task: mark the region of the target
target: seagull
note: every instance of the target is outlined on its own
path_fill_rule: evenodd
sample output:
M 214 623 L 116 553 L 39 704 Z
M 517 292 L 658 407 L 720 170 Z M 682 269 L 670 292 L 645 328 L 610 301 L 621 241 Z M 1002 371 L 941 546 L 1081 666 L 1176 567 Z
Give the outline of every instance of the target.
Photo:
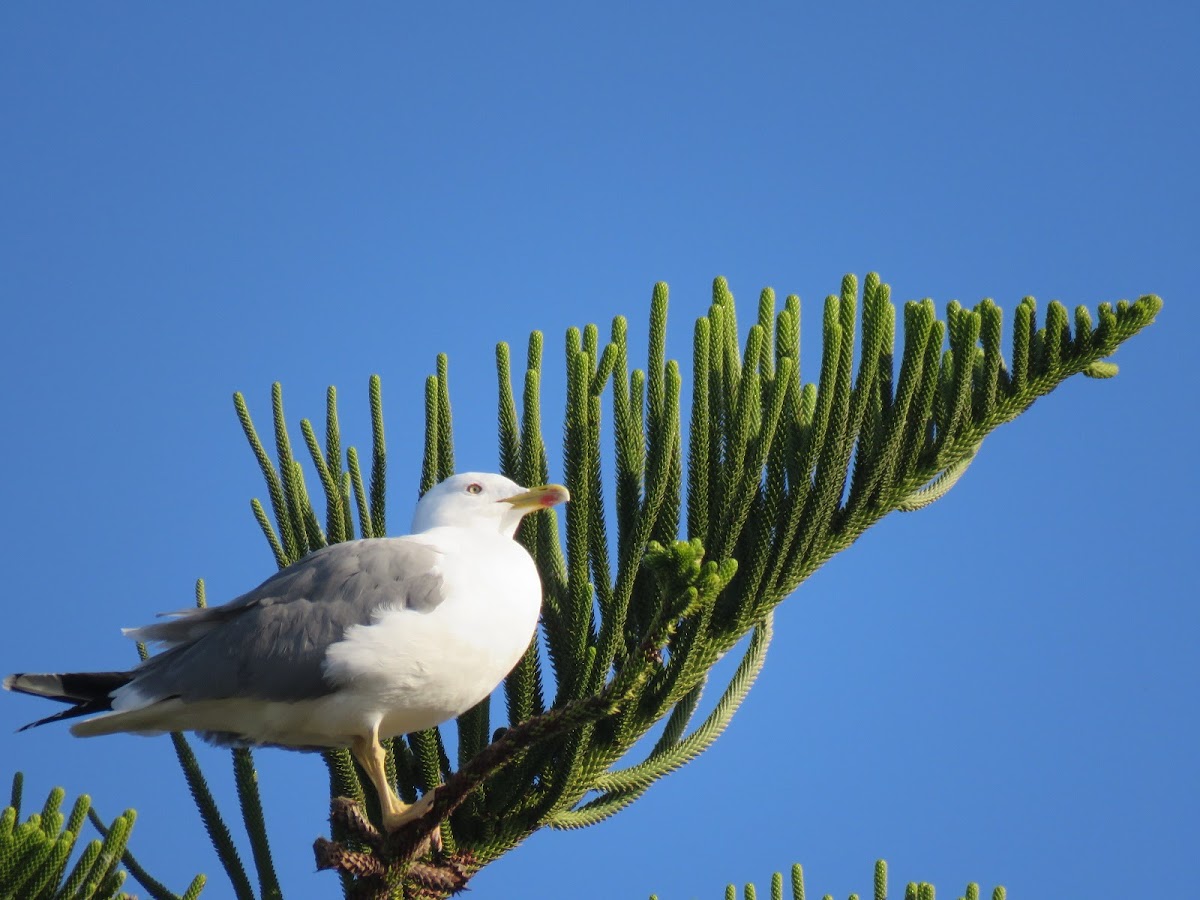
M 554 484 L 527 489 L 498 474 L 464 473 L 438 483 L 418 501 L 410 535 L 347 541 L 316 550 L 225 605 L 164 614 L 169 620 L 123 631 L 134 640 L 160 643 L 166 648 L 129 671 L 9 675 L 2 687 L 71 704 L 71 708 L 25 726 L 96 714 L 70 727 L 76 737 L 192 731 L 211 743 L 229 746 L 274 746 L 302 750 L 348 747 L 378 792 L 384 828 L 392 832 L 430 809 L 433 791 L 411 806 L 400 801 L 387 777 L 382 739 L 430 728 L 460 715 L 490 695 L 526 652 L 537 626 L 543 591 L 533 559 L 513 538 L 524 515 L 570 500 L 566 487 Z

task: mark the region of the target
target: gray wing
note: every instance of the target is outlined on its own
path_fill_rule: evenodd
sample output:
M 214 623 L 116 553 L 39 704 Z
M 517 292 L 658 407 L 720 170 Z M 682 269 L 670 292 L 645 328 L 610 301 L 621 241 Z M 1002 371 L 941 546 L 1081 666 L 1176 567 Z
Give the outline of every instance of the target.
M 136 668 L 132 688 L 149 699 L 181 698 L 187 702 L 237 697 L 287 702 L 321 696 L 333 690 L 322 674 L 327 647 L 341 639 L 348 626 L 370 624 L 373 614 L 382 607 L 429 611 L 442 601 L 441 553 L 434 548 L 402 538 L 383 538 L 343 542 L 314 552 L 268 579 L 260 586 L 225 605 L 172 614 L 173 620 L 126 631 L 134 639 L 163 641 L 173 646 Z

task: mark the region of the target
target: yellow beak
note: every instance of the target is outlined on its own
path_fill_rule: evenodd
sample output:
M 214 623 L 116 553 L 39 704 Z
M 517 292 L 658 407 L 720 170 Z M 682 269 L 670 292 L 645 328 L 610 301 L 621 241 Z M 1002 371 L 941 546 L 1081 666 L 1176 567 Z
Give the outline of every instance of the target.
M 532 512 L 542 509 L 547 509 L 561 503 L 569 501 L 570 495 L 566 487 L 558 484 L 548 484 L 530 489 L 522 493 L 506 498 L 502 501 L 510 504 L 515 508 L 528 512 Z

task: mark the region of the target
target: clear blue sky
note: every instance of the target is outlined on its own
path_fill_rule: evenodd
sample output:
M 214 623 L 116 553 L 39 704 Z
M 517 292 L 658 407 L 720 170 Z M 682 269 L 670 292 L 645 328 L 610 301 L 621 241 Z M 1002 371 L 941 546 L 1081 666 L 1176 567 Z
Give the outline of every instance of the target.
M 193 578 L 205 576 L 214 601 L 250 588 L 274 569 L 247 503 L 264 492 L 229 403 L 239 389 L 265 423 L 272 380 L 283 381 L 290 416 L 321 418 L 325 385 L 340 387 L 346 439 L 366 444 L 366 378 L 383 376 L 390 451 L 392 530 L 404 531 L 419 472 L 422 384 L 439 350 L 450 354 L 460 467 L 495 468 L 493 343 L 548 333 L 547 435 L 557 444 L 563 330 L 625 313 L 641 346 L 652 282 L 671 283 L 670 354 L 685 360 L 714 275 L 727 275 L 746 315 L 763 285 L 805 300 L 805 378 L 816 378 L 818 305 L 846 272 L 880 271 L 898 299 L 995 299 L 1008 311 L 1024 295 L 1090 305 L 1155 291 L 1167 302 L 1157 324 L 1119 353 L 1117 380 L 1071 382 L 993 436 L 954 493 L 927 511 L 889 519 L 820 571 L 779 609 L 776 639 L 759 685 L 716 748 L 614 820 L 584 832 L 542 833 L 476 878 L 473 897 L 705 898 L 799 860 L 814 892 L 868 891 L 873 859 L 889 859 L 895 886 L 922 877 L 952 897 L 972 878 L 1021 898 L 1166 896 L 1194 877 L 1197 803 L 1196 431 L 1195 296 L 1187 281 L 1197 247 L 1196 7 L 1181 3 L 781 4 L 503 5 L 301 4 L 241 6 L 5 4 L 0 11 L 0 78 L 5 138 L 0 144 L 0 368 L 6 423 L 0 454 L 4 560 L 0 670 L 56 670 L 125 667 L 134 651 L 117 630 L 190 603 Z M 32 798 L 56 784 L 91 793 L 104 816 L 139 809 L 133 847 L 148 868 L 179 891 L 197 869 L 215 876 L 208 897 L 227 896 L 165 739 L 74 740 L 59 726 L 12 734 L 46 706 L 0 696 L 0 773 L 24 769 Z M 316 757 L 265 751 L 258 756 L 276 855 L 289 897 L 335 896 L 334 876 L 313 874 L 311 839 L 324 830 L 325 771 Z M 215 788 L 232 803 L 226 754 L 204 749 Z

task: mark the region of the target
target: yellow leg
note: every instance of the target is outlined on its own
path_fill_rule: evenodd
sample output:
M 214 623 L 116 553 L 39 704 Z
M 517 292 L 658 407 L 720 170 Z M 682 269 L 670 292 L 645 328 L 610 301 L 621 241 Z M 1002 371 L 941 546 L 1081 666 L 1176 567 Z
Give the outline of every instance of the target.
M 429 792 L 414 804 L 406 804 L 401 801 L 392 788 L 386 774 L 385 753 L 379 741 L 377 731 L 373 731 L 369 737 L 356 737 L 351 747 L 353 755 L 370 779 L 378 796 L 385 830 L 392 833 L 406 823 L 418 818 L 430 809 L 433 799 L 433 791 Z M 435 832 L 435 843 L 441 843 L 437 839 L 441 834 Z

